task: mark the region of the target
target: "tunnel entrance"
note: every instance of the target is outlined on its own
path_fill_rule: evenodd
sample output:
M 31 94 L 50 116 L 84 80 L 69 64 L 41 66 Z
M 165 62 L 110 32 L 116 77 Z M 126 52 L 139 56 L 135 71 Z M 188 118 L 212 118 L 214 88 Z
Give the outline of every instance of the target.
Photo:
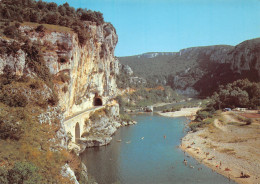
M 102 106 L 103 104 L 102 99 L 96 92 L 94 99 L 94 106 Z
M 77 121 L 75 128 L 75 142 L 78 143 L 79 143 L 80 137 L 80 127 L 78 122 Z
M 94 106 L 102 106 L 102 100 L 99 98 L 95 98 L 94 101 Z

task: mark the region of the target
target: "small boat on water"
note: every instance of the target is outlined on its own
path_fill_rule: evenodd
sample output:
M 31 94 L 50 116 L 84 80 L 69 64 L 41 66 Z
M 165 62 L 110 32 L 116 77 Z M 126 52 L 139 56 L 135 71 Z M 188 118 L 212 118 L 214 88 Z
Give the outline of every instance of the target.
M 145 137 L 140 138 L 143 140 L 144 138 Z
M 130 141 L 125 142 L 128 144 L 132 142 Z
M 117 142 L 121 142 L 123 140 L 119 139 L 121 140 L 117 140 Z

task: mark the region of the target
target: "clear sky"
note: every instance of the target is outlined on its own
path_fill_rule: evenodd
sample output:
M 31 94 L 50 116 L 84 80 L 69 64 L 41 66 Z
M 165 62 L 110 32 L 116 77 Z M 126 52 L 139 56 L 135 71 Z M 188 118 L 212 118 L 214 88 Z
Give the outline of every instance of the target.
M 214 45 L 222 44 L 231 45 L 235 45 L 245 40 L 260 37 L 260 0 L 43 0 L 60 4 L 67 2 L 72 6 L 76 8 L 80 7 L 102 12 L 104 16 L 105 21 L 112 23 L 116 29 L 119 39 L 115 53 L 116 56 L 126 56 L 139 54 L 147 52 L 174 52 L 187 47 Z

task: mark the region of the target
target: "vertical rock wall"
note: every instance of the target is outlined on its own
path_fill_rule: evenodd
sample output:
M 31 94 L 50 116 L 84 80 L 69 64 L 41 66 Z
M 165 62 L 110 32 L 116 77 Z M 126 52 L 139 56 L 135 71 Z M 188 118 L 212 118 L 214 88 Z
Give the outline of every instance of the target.
M 92 22 L 83 22 L 88 29 L 88 38 L 85 44 L 81 45 L 78 38 L 78 35 L 68 28 L 57 26 L 51 29 L 47 28 L 44 32 L 39 32 L 35 31 L 36 25 L 21 26 L 20 30 L 23 35 L 28 37 L 31 41 L 35 41 L 39 42 L 43 45 L 42 52 L 43 57 L 46 64 L 54 78 L 54 83 L 55 89 L 58 93 L 59 100 L 59 104 L 64 112 L 64 116 L 67 117 L 74 115 L 74 114 L 94 106 L 94 99 L 95 95 L 99 96 L 103 104 L 105 104 L 116 95 L 117 88 L 116 83 L 116 75 L 119 71 L 118 66 L 118 61 L 114 56 L 114 50 L 118 40 L 114 27 L 109 23 L 105 23 L 101 25 L 97 25 Z M 33 72 L 31 72 L 25 61 L 26 55 L 21 49 L 14 55 L 3 54 L 0 58 L 0 73 L 3 73 L 4 65 L 10 65 L 16 75 L 23 75 L 24 74 L 34 76 Z M 7 40 L 7 42 L 12 42 L 12 40 Z

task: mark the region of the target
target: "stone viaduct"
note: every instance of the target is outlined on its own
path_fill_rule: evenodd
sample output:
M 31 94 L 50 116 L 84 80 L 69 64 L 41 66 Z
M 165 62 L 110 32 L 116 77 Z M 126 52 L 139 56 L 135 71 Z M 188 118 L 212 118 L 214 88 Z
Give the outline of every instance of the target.
M 76 143 L 80 140 L 81 136 L 85 129 L 85 120 L 89 118 L 91 112 L 93 112 L 106 107 L 103 105 L 102 98 L 98 96 L 98 97 L 96 96 L 93 103 L 94 107 L 86 109 L 77 113 L 72 116 L 68 117 L 66 117 L 64 123 L 66 132 L 70 132 L 72 136 L 72 141 Z

